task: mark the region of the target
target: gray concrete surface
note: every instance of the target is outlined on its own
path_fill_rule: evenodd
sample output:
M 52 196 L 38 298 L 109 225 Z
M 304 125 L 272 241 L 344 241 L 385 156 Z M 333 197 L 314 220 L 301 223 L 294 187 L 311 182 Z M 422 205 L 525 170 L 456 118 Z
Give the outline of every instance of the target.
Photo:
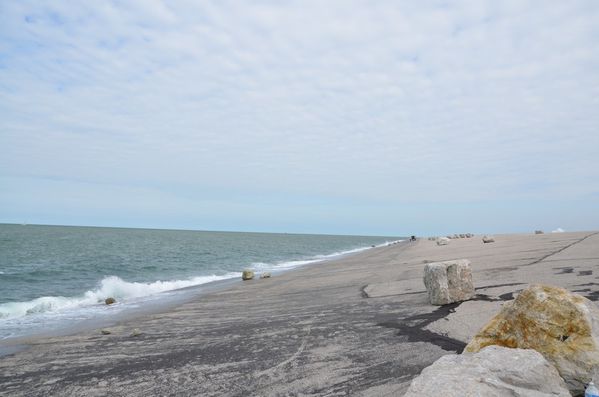
M 449 352 L 460 352 L 469 338 L 496 312 L 498 307 L 529 283 L 542 282 L 564 287 L 595 300 L 599 299 L 599 234 L 581 232 L 538 235 L 495 235 L 496 243 L 483 244 L 480 238 L 454 240 L 445 247 L 426 240 L 374 249 L 342 259 L 299 269 L 268 279 L 256 279 L 199 297 L 172 310 L 123 322 L 111 328 L 113 334 L 101 336 L 100 329 L 87 331 L 75 335 L 29 340 L 30 349 L 0 359 L 0 396 L 143 396 L 166 395 L 191 396 L 401 396 L 411 381 L 422 369 Z M 438 307 L 429 305 L 422 281 L 423 263 L 462 258 L 471 260 L 477 295 L 472 301 Z M 135 327 L 144 333 L 136 337 L 129 336 Z

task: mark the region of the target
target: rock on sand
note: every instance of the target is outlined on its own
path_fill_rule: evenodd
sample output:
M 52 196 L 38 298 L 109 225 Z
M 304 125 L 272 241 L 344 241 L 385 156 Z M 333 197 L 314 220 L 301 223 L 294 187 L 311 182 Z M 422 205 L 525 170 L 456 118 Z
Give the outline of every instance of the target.
M 482 239 L 483 243 L 491 243 L 495 242 L 495 241 L 494 237 L 490 236 L 486 236 L 485 234 Z
M 444 245 L 448 245 L 450 241 L 450 239 L 446 237 L 442 237 L 438 239 L 437 242 L 436 242 L 438 246 Z
M 254 278 L 254 271 L 246 269 L 247 270 L 243 270 L 242 276 L 242 280 L 250 280 Z
M 140 329 L 139 328 L 135 328 L 131 333 L 132 338 L 133 337 L 136 337 L 142 335 L 142 333 Z

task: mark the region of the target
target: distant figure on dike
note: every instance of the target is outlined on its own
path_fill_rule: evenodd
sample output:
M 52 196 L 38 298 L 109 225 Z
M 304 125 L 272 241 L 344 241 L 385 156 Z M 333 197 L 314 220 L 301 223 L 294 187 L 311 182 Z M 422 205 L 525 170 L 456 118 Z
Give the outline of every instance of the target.
M 410 242 L 412 242 L 416 241 L 416 238 L 413 234 L 410 239 Z

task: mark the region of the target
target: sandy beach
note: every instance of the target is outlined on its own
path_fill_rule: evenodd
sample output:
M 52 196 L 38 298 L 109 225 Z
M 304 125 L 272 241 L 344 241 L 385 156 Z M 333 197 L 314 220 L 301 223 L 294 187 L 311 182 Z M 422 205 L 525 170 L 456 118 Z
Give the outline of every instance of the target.
M 424 239 L 373 249 L 337 260 L 307 266 L 266 279 L 235 283 L 224 289 L 210 292 L 165 312 L 144 315 L 110 327 L 111 335 L 102 335 L 99 329 L 87 330 L 74 335 L 31 339 L 26 350 L 0 358 L 0 396 L 135 396 L 166 395 L 191 396 L 400 396 L 421 370 L 443 355 L 461 351 L 472 336 L 516 293 L 530 283 L 544 283 L 560 286 L 596 301 L 599 297 L 599 232 L 570 233 L 495 235 L 496 243 L 483 244 L 480 237 L 453 240 L 445 247 Z M 477 296 L 471 301 L 439 307 L 429 305 L 422 279 L 424 263 L 462 258 L 471 260 Z M 130 336 L 134 329 L 142 331 L 140 336 Z

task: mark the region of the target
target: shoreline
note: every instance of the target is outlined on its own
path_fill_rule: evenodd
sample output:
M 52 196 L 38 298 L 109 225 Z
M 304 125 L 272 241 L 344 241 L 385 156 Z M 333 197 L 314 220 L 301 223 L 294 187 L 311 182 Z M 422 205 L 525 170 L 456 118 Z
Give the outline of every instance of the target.
M 0 358 L 0 394 L 12 395 L 122 395 L 145 396 L 150 389 L 154 394 L 169 395 L 241 396 L 252 395 L 350 395 L 371 396 L 402 395 L 413 378 L 442 355 L 458 352 L 474 333 L 526 284 L 539 282 L 560 286 L 595 300 L 599 299 L 599 235 L 596 231 L 538 235 L 530 234 L 495 235 L 496 243 L 483 244 L 479 238 L 453 240 L 445 247 L 423 239 L 370 250 L 315 266 L 306 265 L 269 279 L 238 282 L 228 288 L 204 294 L 171 310 L 124 321 L 111 328 L 112 335 L 101 335 L 97 329 L 66 336 L 43 338 L 33 341 L 29 349 Z M 423 263 L 459 258 L 471 259 L 477 296 L 470 301 L 442 307 L 429 305 L 422 280 Z M 141 336 L 130 336 L 133 328 L 141 329 Z
M 99 318 L 88 318 L 70 325 L 64 324 L 50 330 L 37 330 L 27 334 L 0 339 L 0 359 L 5 356 L 17 353 L 27 349 L 39 339 L 64 336 L 69 336 L 99 328 L 109 327 L 145 316 L 163 313 L 174 309 L 183 304 L 200 298 L 204 295 L 226 289 L 243 282 L 239 276 L 212 281 L 205 283 L 162 292 L 144 297 L 152 299 L 146 301 L 141 300 L 137 307 L 128 307 L 114 314 L 110 317 L 106 316 Z M 290 267 L 275 268 L 268 271 L 275 276 L 296 270 L 304 267 L 322 265 L 331 261 L 340 260 L 349 256 L 356 255 L 376 249 L 407 242 L 407 240 L 393 240 L 371 247 L 361 247 L 337 253 L 316 255 L 322 257 L 322 259 L 291 260 L 283 263 L 306 262 Z M 167 299 L 160 300 L 161 296 Z M 255 277 L 260 277 L 258 272 Z

